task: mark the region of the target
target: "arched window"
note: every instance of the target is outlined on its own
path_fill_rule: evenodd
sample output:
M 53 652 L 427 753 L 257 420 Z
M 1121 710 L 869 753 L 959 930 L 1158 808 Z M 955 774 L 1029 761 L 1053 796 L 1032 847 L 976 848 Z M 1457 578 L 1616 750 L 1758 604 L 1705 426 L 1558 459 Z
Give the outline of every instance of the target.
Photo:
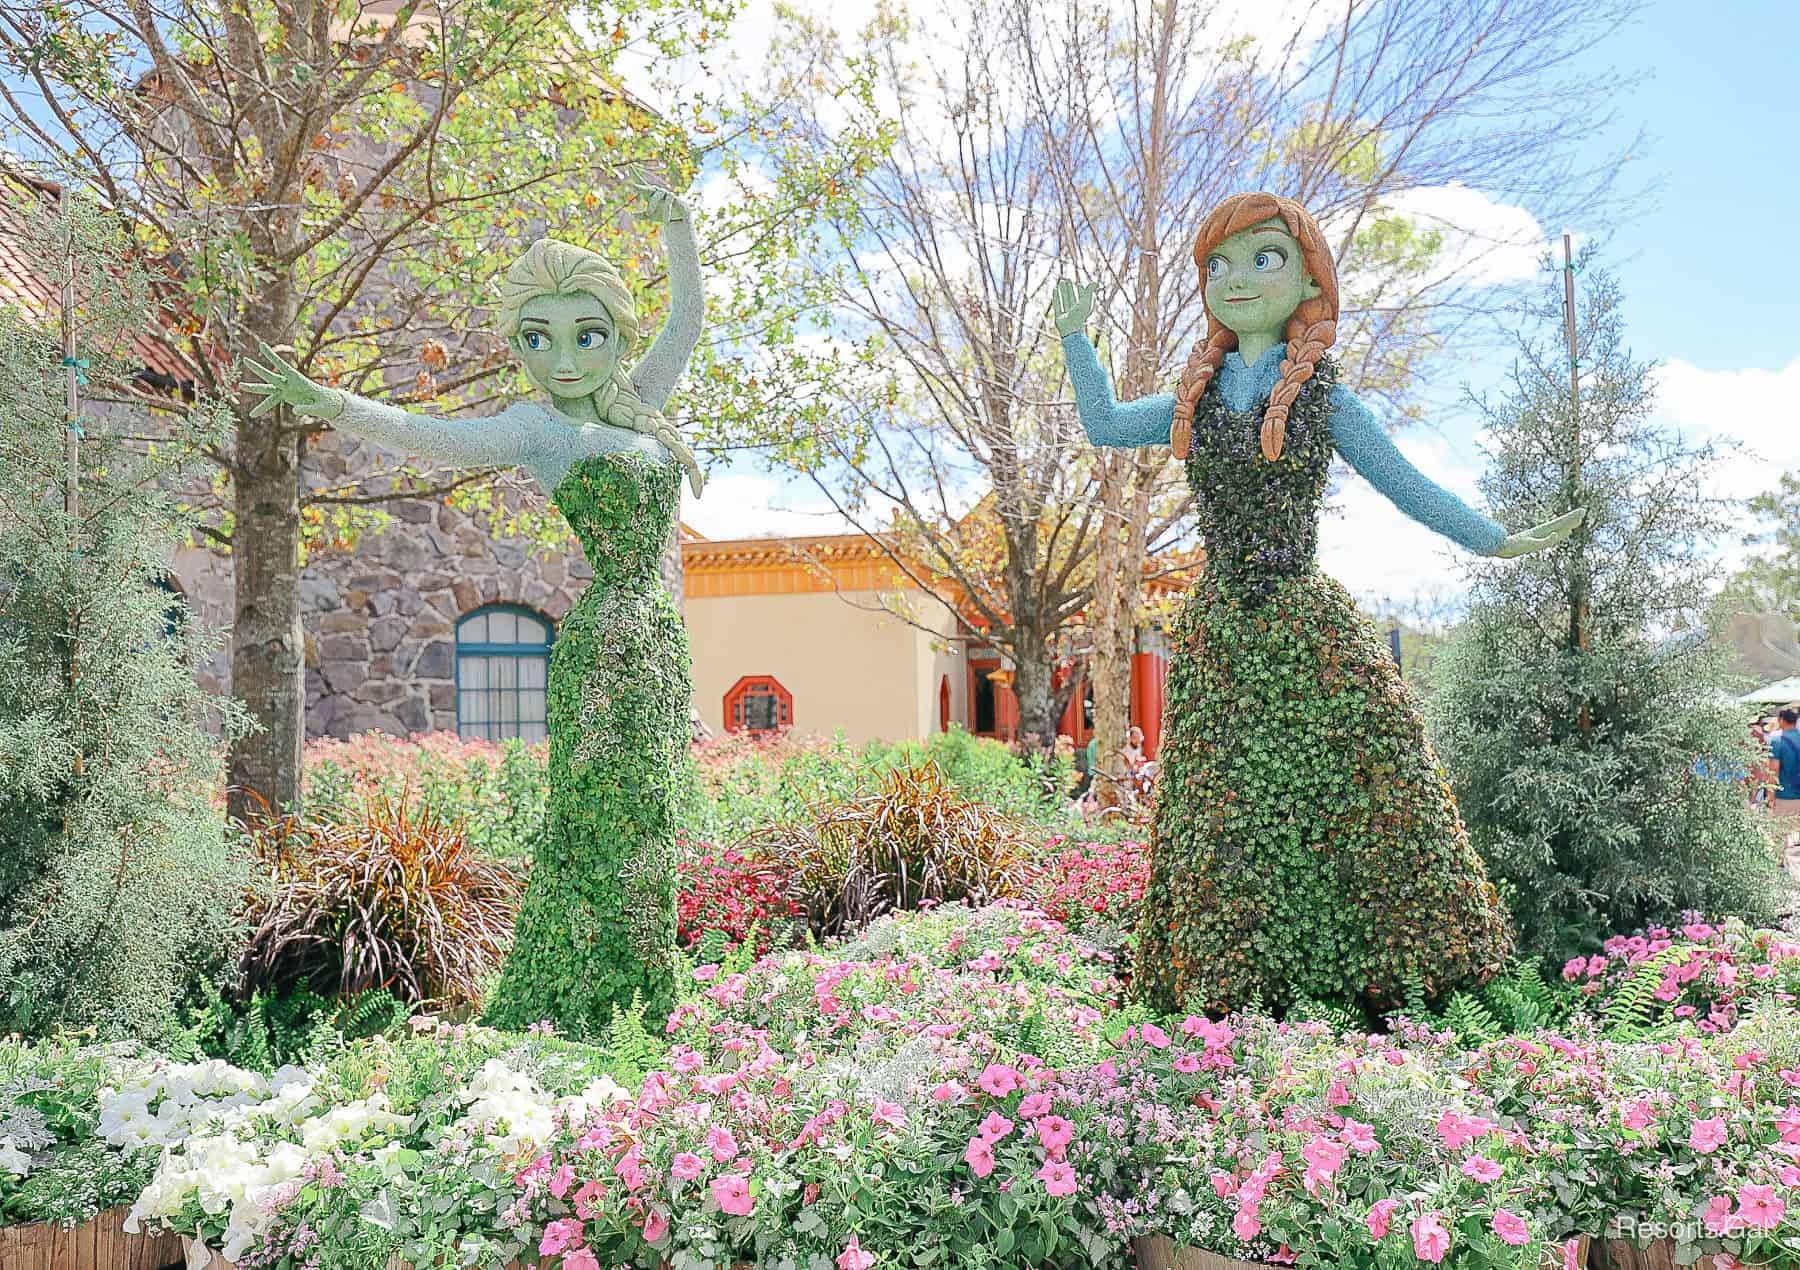
M 723 713 L 725 729 L 729 732 L 771 732 L 791 727 L 794 720 L 792 695 L 775 678 L 768 676 L 746 676 L 738 681 L 725 695 Z
M 456 629 L 455 681 L 458 735 L 494 740 L 517 737 L 529 742 L 546 738 L 546 673 L 553 634 L 551 624 L 539 615 L 516 605 L 488 605 L 460 619 Z

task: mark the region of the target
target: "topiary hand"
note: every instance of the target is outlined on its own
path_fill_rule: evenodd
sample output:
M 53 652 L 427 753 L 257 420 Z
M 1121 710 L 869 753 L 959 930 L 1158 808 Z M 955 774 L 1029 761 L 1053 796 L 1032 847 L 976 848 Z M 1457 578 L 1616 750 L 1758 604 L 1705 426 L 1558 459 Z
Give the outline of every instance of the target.
M 342 394 L 313 382 L 283 359 L 266 343 L 259 341 L 258 346 L 262 362 L 248 361 L 248 368 L 261 380 L 245 379 L 243 389 L 262 396 L 262 400 L 251 409 L 251 417 L 261 417 L 284 403 L 299 415 L 330 419 L 342 413 L 344 403 Z
M 1083 331 L 1094 309 L 1095 285 L 1090 283 L 1074 283 L 1065 279 L 1058 282 L 1053 291 L 1052 314 L 1059 336 L 1063 337 Z
M 654 185 L 641 167 L 635 165 L 630 169 L 629 182 L 632 188 L 648 205 L 649 217 L 661 226 L 688 219 L 688 209 L 674 192 Z
M 1559 545 L 1581 524 L 1585 516 L 1585 509 L 1577 508 L 1541 525 L 1508 536 L 1494 553 L 1497 558 L 1514 558 Z

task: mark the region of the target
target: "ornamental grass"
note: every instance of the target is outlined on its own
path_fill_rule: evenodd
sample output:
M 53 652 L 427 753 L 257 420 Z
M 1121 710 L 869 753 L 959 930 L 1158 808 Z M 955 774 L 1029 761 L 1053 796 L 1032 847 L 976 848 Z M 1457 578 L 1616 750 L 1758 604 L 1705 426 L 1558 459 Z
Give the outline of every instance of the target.
M 245 914 L 251 932 L 242 958 L 246 989 L 304 989 L 349 998 L 381 988 L 408 1002 L 474 1006 L 509 946 L 524 884 L 523 869 L 474 849 L 460 826 L 429 807 L 417 807 L 406 788 L 396 797 L 379 791 L 369 797 L 359 821 L 348 824 L 277 818 L 251 832 L 267 883 L 252 889 Z

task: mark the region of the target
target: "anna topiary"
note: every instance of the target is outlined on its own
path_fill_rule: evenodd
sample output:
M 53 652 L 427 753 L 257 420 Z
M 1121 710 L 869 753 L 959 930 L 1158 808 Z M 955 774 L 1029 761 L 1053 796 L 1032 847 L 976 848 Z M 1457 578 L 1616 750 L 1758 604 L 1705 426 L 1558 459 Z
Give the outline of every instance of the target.
M 1497 896 L 1468 840 L 1422 725 L 1380 640 L 1341 587 L 1316 572 L 1318 519 L 1334 449 L 1413 518 L 1479 553 L 1512 557 L 1558 544 L 1580 520 L 1579 511 L 1513 536 L 1428 480 L 1404 459 L 1363 405 L 1339 384 L 1329 356 L 1339 313 L 1334 258 L 1315 220 L 1293 200 L 1249 193 L 1228 198 L 1201 225 L 1193 256 L 1203 271 L 1208 331 L 1191 356 L 1175 394 L 1118 404 L 1083 329 L 1093 292 L 1061 283 L 1054 308 L 1085 429 L 1097 444 L 1136 446 L 1169 442 L 1186 467 L 1207 552 L 1207 577 L 1190 595 L 1176 629 L 1168 684 L 1159 794 L 1133 988 L 1161 1010 L 1287 1005 L 1302 997 L 1391 1007 L 1412 987 L 1431 996 L 1492 972 L 1512 943 Z

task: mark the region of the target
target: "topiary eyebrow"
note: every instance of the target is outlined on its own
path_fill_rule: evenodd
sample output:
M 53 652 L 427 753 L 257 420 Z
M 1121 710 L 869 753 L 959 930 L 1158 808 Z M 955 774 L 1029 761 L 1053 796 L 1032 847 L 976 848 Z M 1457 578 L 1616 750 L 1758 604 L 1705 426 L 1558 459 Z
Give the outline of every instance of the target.
M 547 328 L 550 324 L 547 319 L 532 316 L 520 319 L 520 326 L 536 324 Z M 608 318 L 603 316 L 586 316 L 576 319 L 576 323 L 595 323 L 603 325 L 608 324 Z

